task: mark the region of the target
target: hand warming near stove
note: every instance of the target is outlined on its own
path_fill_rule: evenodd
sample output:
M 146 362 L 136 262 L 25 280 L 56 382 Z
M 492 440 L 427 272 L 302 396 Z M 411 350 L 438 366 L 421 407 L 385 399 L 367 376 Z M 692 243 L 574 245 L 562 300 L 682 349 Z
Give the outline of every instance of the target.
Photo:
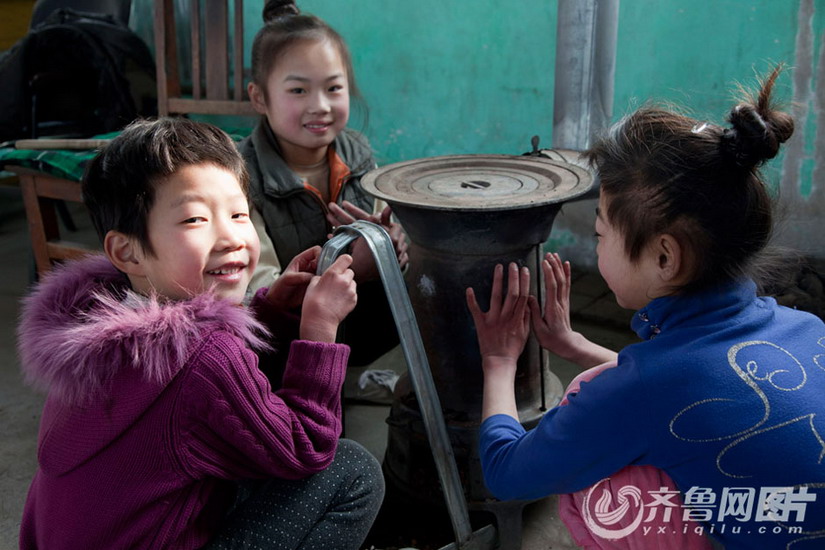
M 555 254 L 547 254 L 541 266 L 547 296 L 544 305 L 528 295 L 530 273 L 513 265 L 495 268 L 489 310 L 482 313 L 470 288 L 466 299 L 477 329 L 484 381 L 479 452 L 486 485 L 497 498 L 529 500 L 560 493 L 560 514 L 575 541 L 585 548 L 710 548 L 710 536 L 729 550 L 818 547 L 825 541 L 825 470 L 822 460 L 825 408 L 825 322 L 812 314 L 779 306 L 773 298 L 758 296 L 755 278 L 771 269 L 753 267 L 765 260 L 773 223 L 771 194 L 759 169 L 794 132 L 793 118 L 773 106 L 772 95 L 779 67 L 760 83 L 759 89 L 730 110 L 725 126 L 693 119 L 667 108 L 648 105 L 623 118 L 583 153 L 598 172 L 601 190 L 595 220 L 599 271 L 621 307 L 637 310 L 630 324 L 641 340 L 617 354 L 589 341 L 571 328 L 569 307 L 570 267 Z M 514 387 L 518 357 L 528 336 L 528 309 L 533 332 L 544 348 L 588 368 L 571 383 L 561 404 L 545 413 L 536 427 L 528 430 L 520 423 Z
M 545 288 L 545 301 L 543 309 L 534 295 L 529 297 L 533 333 L 541 346 L 555 354 L 584 368 L 589 368 L 616 359 L 616 352 L 594 343 L 572 328 L 570 313 L 571 269 L 569 261 L 562 262 L 558 253 L 547 253 L 541 265 Z
M 472 288 L 467 288 L 467 303 L 476 327 L 485 381 L 482 420 L 494 414 L 508 414 L 517 418 L 514 395 L 512 389 L 518 359 L 524 348 L 531 329 L 541 346 L 555 354 L 584 368 L 594 367 L 616 359 L 617 353 L 589 340 L 580 333 L 573 330 L 570 318 L 570 283 L 571 271 L 569 262 L 562 262 L 557 253 L 547 253 L 541 264 L 545 288 L 545 304 L 541 306 L 535 296 L 530 295 L 530 271 L 525 267 L 520 268 L 514 263 L 509 264 L 505 289 L 503 265 L 497 265 L 494 270 L 489 311 L 482 312 Z
M 489 310 L 485 313 L 481 311 L 472 288 L 466 290 L 467 301 L 477 332 L 484 374 L 484 387 L 482 420 L 495 414 L 505 414 L 517 418 L 518 415 L 513 387 L 515 378 L 517 361 L 524 348 L 529 332 L 529 310 L 527 305 L 530 286 L 530 274 L 527 268 L 519 268 L 514 262 L 508 265 L 507 289 L 503 291 L 503 265 L 495 266 Z

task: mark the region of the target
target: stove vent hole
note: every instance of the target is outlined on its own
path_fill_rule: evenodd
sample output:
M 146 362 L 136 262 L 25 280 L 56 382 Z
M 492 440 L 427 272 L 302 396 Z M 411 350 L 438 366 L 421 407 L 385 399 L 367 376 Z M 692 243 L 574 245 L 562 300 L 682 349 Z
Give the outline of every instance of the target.
M 460 183 L 462 188 L 480 189 L 484 189 L 490 187 L 491 183 L 483 180 L 473 180 L 469 181 Z

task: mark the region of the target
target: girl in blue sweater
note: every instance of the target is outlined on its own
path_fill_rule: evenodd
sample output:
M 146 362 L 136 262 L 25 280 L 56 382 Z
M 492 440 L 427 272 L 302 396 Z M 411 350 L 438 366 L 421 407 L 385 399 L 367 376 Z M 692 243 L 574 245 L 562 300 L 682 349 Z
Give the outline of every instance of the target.
M 759 296 L 749 273 L 772 233 L 771 199 L 758 169 L 793 133 L 793 119 L 771 107 L 771 93 L 779 69 L 767 78 L 756 95 L 731 109 L 726 128 L 647 106 L 619 121 L 585 153 L 600 176 L 600 196 L 595 225 L 599 270 L 621 306 L 637 310 L 631 325 L 642 340 L 617 354 L 588 341 L 570 328 L 567 306 L 569 267 L 551 254 L 543 266 L 548 298 L 543 308 L 528 294 L 530 273 L 511 264 L 505 289 L 503 267 L 496 268 L 490 310 L 482 313 L 470 288 L 467 298 L 478 331 L 485 381 L 479 451 L 488 488 L 501 499 L 533 499 L 552 494 L 578 493 L 579 524 L 572 530 L 575 539 L 590 548 L 685 548 L 688 532 L 709 535 L 726 549 L 822 548 L 825 543 L 825 323 L 813 315 L 779 306 L 773 299 Z M 514 390 L 516 362 L 530 331 L 531 317 L 534 332 L 543 346 L 586 367 L 613 362 L 567 396 L 567 403 L 548 412 L 535 429 L 526 432 L 518 420 Z M 655 467 L 664 483 L 644 487 L 624 482 L 628 466 Z M 668 529 L 649 529 L 663 523 Z

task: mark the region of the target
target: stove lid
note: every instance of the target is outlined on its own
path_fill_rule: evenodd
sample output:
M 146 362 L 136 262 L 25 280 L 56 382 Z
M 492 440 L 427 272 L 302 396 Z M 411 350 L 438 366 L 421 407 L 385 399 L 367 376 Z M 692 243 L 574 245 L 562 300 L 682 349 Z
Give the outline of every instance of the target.
M 593 183 L 592 174 L 580 166 L 562 161 L 529 156 L 489 155 L 456 155 L 419 159 L 388 165 L 369 172 L 360 181 L 367 192 L 392 204 L 401 204 L 431 209 L 462 210 L 498 210 L 519 209 L 568 201 L 587 192 Z

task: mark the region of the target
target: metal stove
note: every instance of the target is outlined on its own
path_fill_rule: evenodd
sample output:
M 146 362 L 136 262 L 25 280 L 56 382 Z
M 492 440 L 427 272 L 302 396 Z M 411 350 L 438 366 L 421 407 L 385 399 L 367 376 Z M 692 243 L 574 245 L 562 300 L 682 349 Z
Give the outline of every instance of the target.
M 366 174 L 361 182 L 367 192 L 389 203 L 410 239 L 409 268 L 405 276 L 407 292 L 414 311 L 467 505 L 472 510 L 483 510 L 495 513 L 501 547 L 520 548 L 522 503 L 502 503 L 493 498 L 484 484 L 477 451 L 483 380 L 474 324 L 465 303 L 465 288 L 473 286 L 482 308 L 487 309 L 494 265 L 513 261 L 532 270 L 532 292 L 541 298 L 543 286 L 538 282 L 544 242 L 548 239 L 554 219 L 563 203 L 584 195 L 593 184 L 590 173 L 576 164 L 535 156 L 463 155 L 420 159 L 389 165 Z M 427 437 L 426 422 L 421 413 L 420 394 L 406 376 L 399 379 L 389 419 L 389 435 L 384 467 L 388 482 L 414 497 L 442 504 L 446 497 L 439 482 L 438 453 L 434 454 Z M 518 364 L 515 388 L 520 421 L 528 430 L 538 422 L 544 411 L 558 403 L 564 389 L 549 367 L 549 359 L 532 336 Z

